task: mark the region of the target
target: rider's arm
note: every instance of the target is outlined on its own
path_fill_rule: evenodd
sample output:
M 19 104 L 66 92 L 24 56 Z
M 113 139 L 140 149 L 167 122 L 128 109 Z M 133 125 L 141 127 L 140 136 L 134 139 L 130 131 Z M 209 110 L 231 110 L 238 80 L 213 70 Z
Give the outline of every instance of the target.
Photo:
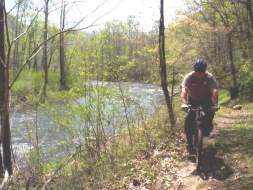
M 182 104 L 187 104 L 187 99 L 188 91 L 186 87 L 182 87 L 181 94 L 181 98 Z
M 212 90 L 212 104 L 216 106 L 218 105 L 218 90 L 219 89 L 215 88 L 213 89 Z
M 182 109 L 184 106 L 185 108 L 188 102 L 188 88 L 187 88 L 189 80 L 189 74 L 185 76 L 182 82 L 181 87 L 181 99 L 182 105 L 181 104 Z
M 211 86 L 210 84 L 211 93 L 212 97 L 211 96 L 212 104 L 213 106 L 217 107 L 218 103 L 218 83 L 216 79 L 213 75 L 209 73 L 210 75 L 210 82 Z

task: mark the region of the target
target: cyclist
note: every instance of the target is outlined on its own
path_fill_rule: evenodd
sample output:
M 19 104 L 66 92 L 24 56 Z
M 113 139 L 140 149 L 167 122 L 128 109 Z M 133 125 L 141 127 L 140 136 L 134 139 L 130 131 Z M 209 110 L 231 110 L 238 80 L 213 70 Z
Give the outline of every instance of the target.
M 207 71 L 207 62 L 201 59 L 199 59 L 193 63 L 193 71 L 187 74 L 184 79 L 181 85 L 181 97 L 182 103 L 181 108 L 185 110 L 189 105 L 194 106 L 202 106 L 204 110 L 205 114 L 204 123 L 205 121 L 205 127 L 203 130 L 203 135 L 208 137 L 213 128 L 213 124 L 212 123 L 217 106 L 218 100 L 218 86 L 217 82 L 215 78 L 212 74 Z M 189 154 L 194 154 L 193 143 L 193 135 L 195 131 L 195 112 L 188 112 L 185 121 L 185 131 L 187 142 L 187 150 Z

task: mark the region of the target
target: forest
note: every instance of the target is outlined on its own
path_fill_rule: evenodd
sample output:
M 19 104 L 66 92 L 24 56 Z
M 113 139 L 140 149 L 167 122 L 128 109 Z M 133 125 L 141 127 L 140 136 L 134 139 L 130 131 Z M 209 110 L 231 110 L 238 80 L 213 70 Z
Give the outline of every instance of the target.
M 69 11 L 75 6 L 88 6 L 91 1 L 73 0 L 45 0 L 38 2 L 34 0 L 0 0 L 0 121 L 1 125 L 0 152 L 0 189 L 92 189 L 96 190 L 131 189 L 223 189 L 236 190 L 253 189 L 253 148 L 252 144 L 253 134 L 252 116 L 253 100 L 253 0 L 184 0 L 185 8 L 178 11 L 174 21 L 167 23 L 164 4 L 173 4 L 173 1 L 157 0 L 159 4 L 157 11 L 159 18 L 153 22 L 152 28 L 147 30 L 143 28 L 137 15 L 129 14 L 126 20 L 117 19 L 109 20 L 92 31 L 98 21 L 117 8 L 93 17 L 93 13 L 99 12 L 111 0 L 99 1 L 91 11 L 78 20 L 69 23 Z M 209 180 L 187 173 L 193 163 L 185 160 L 184 112 L 180 108 L 180 99 L 181 83 L 185 75 L 192 71 L 192 65 L 199 57 L 208 63 L 208 71 L 214 75 L 219 85 L 219 103 L 220 109 L 215 116 L 216 135 L 212 143 L 207 144 L 214 153 L 207 161 L 205 173 Z M 52 20 L 52 15 L 56 10 L 59 14 L 58 23 Z M 89 18 L 91 22 L 84 26 L 83 22 Z

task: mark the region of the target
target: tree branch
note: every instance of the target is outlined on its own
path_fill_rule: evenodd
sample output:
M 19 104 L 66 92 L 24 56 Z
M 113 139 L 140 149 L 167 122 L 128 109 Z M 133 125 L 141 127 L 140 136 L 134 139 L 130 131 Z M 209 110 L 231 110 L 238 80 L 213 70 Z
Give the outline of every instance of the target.
M 102 18 L 110 13 L 119 6 L 122 1 L 123 0 L 120 0 L 119 3 L 107 12 L 104 14 L 100 16 L 96 19 L 89 25 L 81 28 L 75 28 L 84 20 L 83 18 L 76 24 L 70 28 L 56 33 L 50 37 L 46 40 L 40 43 L 33 51 L 28 58 L 23 64 L 19 70 L 17 74 L 14 78 L 12 82 L 10 84 L 9 89 L 11 89 L 15 82 L 17 80 L 25 66 L 32 60 L 34 56 L 38 54 L 42 47 L 45 43 L 51 40 L 62 33 L 65 33 L 79 31 L 87 29 L 91 27 L 96 26 L 95 23 L 99 21 Z M 102 5 L 101 3 L 96 9 L 97 10 L 99 6 L 103 6 Z M 88 15 L 86 15 L 85 17 L 86 19 Z M 105 0 L 104 3 L 107 1 L 109 0 Z

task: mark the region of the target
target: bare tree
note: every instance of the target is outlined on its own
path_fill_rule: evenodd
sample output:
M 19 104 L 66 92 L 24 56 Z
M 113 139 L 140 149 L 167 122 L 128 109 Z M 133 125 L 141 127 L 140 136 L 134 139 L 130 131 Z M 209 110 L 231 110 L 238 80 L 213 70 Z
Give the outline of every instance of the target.
M 160 70 L 161 80 L 161 84 L 165 98 L 169 114 L 170 122 L 172 127 L 176 126 L 175 125 L 175 120 L 173 108 L 169 91 L 167 85 L 168 85 L 167 80 L 166 62 L 165 53 L 165 43 L 164 28 L 165 30 L 164 23 L 164 4 L 163 0 L 160 0 L 160 17 L 159 36 L 159 46 L 160 64 Z
M 61 31 L 64 31 L 65 25 L 65 15 L 66 5 L 64 0 L 62 0 L 61 10 L 60 23 L 60 30 L 61 32 L 59 37 L 60 39 L 60 71 L 60 89 L 63 90 L 67 89 L 66 78 L 65 61 L 65 55 L 64 38 L 64 33 Z
M 44 40 L 43 55 L 42 60 L 44 71 L 44 83 L 42 97 L 42 101 L 46 96 L 46 91 L 48 80 L 48 56 L 47 54 L 48 48 L 47 44 L 48 40 L 48 15 L 49 13 L 48 8 L 49 0 L 44 0 L 45 4 L 44 15 L 45 15 L 44 28 Z
M 44 98 L 46 95 L 46 86 L 48 82 L 48 65 L 47 46 L 47 42 L 55 38 L 56 36 L 69 31 L 76 31 L 89 28 L 89 27 L 94 26 L 95 22 L 113 10 L 113 9 L 107 13 L 99 17 L 93 22 L 89 25 L 83 28 L 75 29 L 84 19 L 84 18 L 79 21 L 76 25 L 68 29 L 66 29 L 49 37 L 48 36 L 48 8 L 49 0 L 44 0 L 45 4 L 45 8 L 44 11 L 45 15 L 44 34 L 44 40 L 35 47 L 28 57 L 20 67 L 12 82 L 9 82 L 9 74 L 10 56 L 13 44 L 14 44 L 27 33 L 29 29 L 34 21 L 34 18 L 31 23 L 24 32 L 19 35 L 12 41 L 10 39 L 7 24 L 7 14 L 5 10 L 5 0 L 0 0 L 0 90 L 0 107 L 1 137 L 0 142 L 2 146 L 2 151 L 0 151 L 0 177 L 2 177 L 5 169 L 7 170 L 10 176 L 13 173 L 11 155 L 11 136 L 10 127 L 9 104 L 9 92 L 13 85 L 20 75 L 22 71 L 25 67 L 38 53 L 43 47 L 43 64 L 45 72 L 45 82 L 43 90 Z M 5 56 L 5 29 L 6 31 L 6 39 L 8 47 L 6 53 L 7 51 L 7 56 Z M 94 9 L 97 10 L 98 8 Z
M 12 63 L 13 67 L 13 76 L 15 76 L 17 69 L 18 71 L 19 59 L 19 41 L 18 41 L 14 44 L 13 59 Z M 17 38 L 19 33 L 19 26 L 20 26 L 19 22 L 20 22 L 19 18 L 20 12 L 20 8 L 22 1 L 23 0 L 19 0 L 17 3 L 17 8 L 15 22 L 15 30 L 14 34 L 15 36 L 13 37 Z
M 234 62 L 233 48 L 234 50 L 233 45 L 232 38 L 230 33 L 227 34 L 228 49 L 228 53 L 230 64 L 232 80 L 233 80 L 233 85 L 234 86 L 230 87 L 230 95 L 231 99 L 235 99 L 239 97 L 239 89 L 237 79 L 237 74 Z
M 232 39 L 233 31 L 235 27 L 230 23 L 229 16 L 226 11 L 224 11 L 222 12 L 215 4 L 211 3 L 210 4 L 211 8 L 218 14 L 221 19 L 221 21 L 226 28 L 226 38 L 228 45 L 227 44 L 228 50 L 228 58 L 229 58 L 231 74 L 233 83 L 232 82 L 232 87 L 230 87 L 230 93 L 231 99 L 234 99 L 239 97 L 239 89 L 237 81 L 237 72 L 234 61 L 235 62 L 233 54 L 234 54 L 234 49 Z
M 1 128 L 1 139 L 3 151 L 3 162 L 4 170 L 8 171 L 9 175 L 12 175 L 12 171 L 11 152 L 11 146 L 10 142 L 11 136 L 10 130 L 9 109 L 9 72 L 8 74 L 9 66 L 9 62 L 5 62 L 5 2 L 4 0 L 0 0 L 0 90 L 0 106 Z M 1 176 L 3 174 L 2 161 L 1 152 L 0 154 L 0 172 Z

